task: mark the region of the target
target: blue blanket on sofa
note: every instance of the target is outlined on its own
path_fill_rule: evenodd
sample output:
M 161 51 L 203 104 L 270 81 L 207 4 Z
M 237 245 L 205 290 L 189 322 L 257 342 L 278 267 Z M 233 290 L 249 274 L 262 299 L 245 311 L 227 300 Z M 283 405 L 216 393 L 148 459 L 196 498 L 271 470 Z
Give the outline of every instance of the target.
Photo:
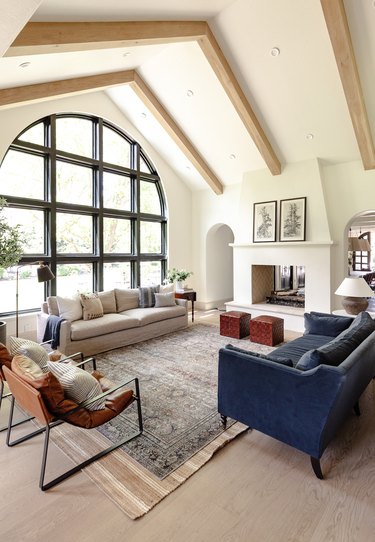
M 61 324 L 64 319 L 58 316 L 50 315 L 47 320 L 47 322 L 43 338 L 43 342 L 51 341 L 51 347 L 56 350 L 59 345 L 60 337 L 60 330 Z

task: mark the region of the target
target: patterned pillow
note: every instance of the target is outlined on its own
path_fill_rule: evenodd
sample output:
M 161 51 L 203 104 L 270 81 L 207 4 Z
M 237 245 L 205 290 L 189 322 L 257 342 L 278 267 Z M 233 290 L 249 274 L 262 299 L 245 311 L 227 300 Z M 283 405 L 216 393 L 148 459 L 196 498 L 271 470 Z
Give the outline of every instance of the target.
M 174 292 L 169 292 L 171 293 L 155 293 L 155 307 L 163 307 L 174 306 L 176 305 L 175 296 Z
M 101 387 L 98 381 L 89 373 L 82 369 L 69 364 L 52 362 L 48 360 L 48 368 L 51 372 L 59 381 L 64 391 L 66 397 L 78 403 L 85 401 L 86 399 L 90 399 L 102 393 Z M 87 407 L 88 410 L 101 410 L 105 408 L 105 397 L 95 402 Z
M 82 319 L 82 308 L 80 300 L 78 296 L 71 298 L 64 298 L 56 295 L 56 298 L 59 310 L 59 315 L 60 317 L 70 321 L 73 321 Z
M 10 351 L 13 356 L 18 354 L 22 354 L 33 360 L 41 369 L 44 373 L 48 371 L 47 363 L 49 359 L 47 351 L 42 346 L 35 342 L 28 339 L 10 336 Z
M 146 308 L 153 307 L 155 304 L 155 293 L 159 293 L 159 285 L 155 286 L 147 287 L 140 287 L 139 290 L 139 307 L 142 308 Z
M 90 320 L 98 318 L 103 317 L 104 312 L 102 303 L 99 297 L 98 293 L 94 293 L 90 294 L 80 294 L 80 301 L 83 308 L 83 320 Z

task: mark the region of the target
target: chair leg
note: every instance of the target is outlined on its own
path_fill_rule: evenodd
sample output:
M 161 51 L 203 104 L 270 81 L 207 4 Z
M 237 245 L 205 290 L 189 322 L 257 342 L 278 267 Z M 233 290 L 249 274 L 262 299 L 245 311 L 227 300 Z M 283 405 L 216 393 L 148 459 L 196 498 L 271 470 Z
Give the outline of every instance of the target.
M 224 415 L 220 415 L 221 421 L 225 430 L 227 423 L 227 416 Z
M 317 478 L 322 479 L 320 480 L 324 479 L 323 474 L 321 469 L 320 460 L 314 457 L 310 456 L 312 467 Z

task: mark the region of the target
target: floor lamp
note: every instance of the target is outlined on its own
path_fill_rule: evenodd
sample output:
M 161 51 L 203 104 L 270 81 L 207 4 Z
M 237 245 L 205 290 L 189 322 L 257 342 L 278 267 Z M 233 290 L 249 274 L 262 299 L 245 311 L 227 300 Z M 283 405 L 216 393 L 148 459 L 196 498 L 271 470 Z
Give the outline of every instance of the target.
M 18 337 L 18 326 L 19 308 L 18 304 L 19 292 L 19 270 L 23 267 L 31 265 L 39 265 L 37 270 L 37 274 L 38 282 L 47 282 L 55 278 L 55 276 L 52 272 L 49 266 L 42 261 L 36 261 L 34 262 L 30 262 L 19 265 L 16 270 L 16 337 Z

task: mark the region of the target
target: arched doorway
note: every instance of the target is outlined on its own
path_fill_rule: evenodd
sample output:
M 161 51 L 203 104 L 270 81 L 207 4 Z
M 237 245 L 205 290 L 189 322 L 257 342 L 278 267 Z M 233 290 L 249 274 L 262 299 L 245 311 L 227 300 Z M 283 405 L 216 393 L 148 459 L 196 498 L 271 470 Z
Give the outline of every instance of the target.
M 217 224 L 210 229 L 207 234 L 206 245 L 206 283 L 207 299 L 212 308 L 224 309 L 224 302 L 233 300 L 233 249 L 229 244 L 234 242 L 234 234 L 230 227 L 225 224 Z
M 375 210 L 368 210 L 356 215 L 349 222 L 347 228 L 348 244 L 347 242 L 348 252 L 348 275 L 362 275 L 374 271 L 375 267 Z

